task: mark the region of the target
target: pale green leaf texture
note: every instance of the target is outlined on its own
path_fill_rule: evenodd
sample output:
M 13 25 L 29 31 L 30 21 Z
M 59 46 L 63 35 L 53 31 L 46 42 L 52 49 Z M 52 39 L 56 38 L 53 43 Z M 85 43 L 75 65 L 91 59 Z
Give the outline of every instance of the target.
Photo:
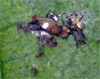
M 95 42 L 100 39 L 100 0 L 0 0 L 0 77 L 3 79 L 100 79 L 100 42 Z M 80 46 L 79 48 L 76 47 L 74 39 L 71 35 L 67 39 L 63 39 L 59 37 L 56 37 L 59 43 L 59 46 L 55 48 L 51 48 L 45 47 L 45 55 L 39 58 L 35 58 L 35 56 L 38 52 L 39 50 L 39 46 L 38 41 L 37 41 L 35 36 L 30 34 L 24 34 L 23 31 L 18 31 L 16 27 L 18 25 L 16 24 L 25 23 L 31 21 L 33 15 L 37 15 L 36 14 L 44 17 L 49 10 L 55 11 L 58 13 L 62 13 L 64 12 L 69 14 L 74 11 L 77 10 L 77 11 L 86 10 L 86 12 L 85 16 L 83 20 L 84 32 L 87 38 L 87 45 Z M 31 70 L 33 63 L 35 66 L 39 71 L 39 72 L 35 77 L 33 72 L 31 74 Z

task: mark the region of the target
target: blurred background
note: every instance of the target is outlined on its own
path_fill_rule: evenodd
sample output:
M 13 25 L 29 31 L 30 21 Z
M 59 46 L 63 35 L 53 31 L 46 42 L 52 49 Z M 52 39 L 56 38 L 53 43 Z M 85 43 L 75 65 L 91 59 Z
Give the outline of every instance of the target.
M 0 0 L 0 78 L 3 79 L 100 79 L 100 55 L 99 57 L 100 51 L 100 42 L 96 41 L 100 39 L 100 0 Z M 36 36 L 30 34 L 26 34 L 22 31 L 17 30 L 17 25 L 26 23 L 32 20 L 32 16 L 34 15 L 45 16 L 46 14 L 49 10 L 54 11 L 59 14 L 60 13 L 65 13 L 69 14 L 75 11 L 79 11 L 86 10 L 86 13 L 82 22 L 83 27 L 85 28 L 83 29 L 87 39 L 87 44 L 79 47 L 80 48 L 77 48 L 73 37 L 69 36 L 67 39 L 63 39 L 59 37 L 56 37 L 57 41 L 59 42 L 59 46 L 55 48 L 44 47 L 45 53 L 43 56 L 39 58 L 35 58 L 35 56 L 39 51 L 39 45 Z M 34 72 L 33 65 L 40 72 Z

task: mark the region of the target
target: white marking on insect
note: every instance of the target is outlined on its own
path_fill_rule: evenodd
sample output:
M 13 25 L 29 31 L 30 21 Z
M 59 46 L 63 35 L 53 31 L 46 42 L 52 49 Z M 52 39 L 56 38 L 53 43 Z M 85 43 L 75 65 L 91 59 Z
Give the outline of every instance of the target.
M 81 24 L 77 24 L 78 28 L 80 28 L 81 30 L 81 27 L 82 29 Z
M 48 35 L 49 37 L 50 34 L 44 31 L 41 31 L 41 35 Z
M 49 27 L 49 23 L 47 22 L 45 22 L 42 26 L 43 29 L 47 29 Z
M 39 36 L 39 32 L 37 31 L 32 31 L 30 32 L 36 36 Z
M 56 16 L 55 16 L 52 18 L 56 21 L 58 21 L 58 17 Z
M 42 37 L 44 35 L 49 36 L 50 34 L 44 31 L 32 31 L 30 32 L 36 36 L 39 36 L 39 32 L 40 33 Z
M 53 15 L 52 11 L 50 14 L 51 15 Z

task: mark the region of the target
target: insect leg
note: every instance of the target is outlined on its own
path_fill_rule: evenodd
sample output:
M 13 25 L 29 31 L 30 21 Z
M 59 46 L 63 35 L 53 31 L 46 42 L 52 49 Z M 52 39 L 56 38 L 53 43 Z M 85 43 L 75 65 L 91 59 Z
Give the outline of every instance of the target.
M 85 44 L 86 43 L 86 39 L 84 34 L 83 34 L 82 30 L 76 30 L 78 31 L 73 31 L 72 34 L 73 35 L 76 42 L 77 47 L 82 44 Z

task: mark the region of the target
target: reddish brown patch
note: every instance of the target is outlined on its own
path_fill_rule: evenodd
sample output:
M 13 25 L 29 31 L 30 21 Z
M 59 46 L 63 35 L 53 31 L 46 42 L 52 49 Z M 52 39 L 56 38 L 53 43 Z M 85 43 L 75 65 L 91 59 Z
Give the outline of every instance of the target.
M 68 35 L 68 33 L 67 33 L 63 31 L 62 31 L 60 35 L 62 38 L 66 38 Z
M 60 34 L 61 30 L 61 27 L 59 26 L 55 26 L 50 29 L 51 33 L 56 34 Z
M 42 56 L 43 54 L 43 52 L 40 52 L 34 57 L 38 58 Z
M 60 35 L 62 38 L 66 38 L 70 32 L 70 30 L 65 26 L 63 26 L 61 31 Z

